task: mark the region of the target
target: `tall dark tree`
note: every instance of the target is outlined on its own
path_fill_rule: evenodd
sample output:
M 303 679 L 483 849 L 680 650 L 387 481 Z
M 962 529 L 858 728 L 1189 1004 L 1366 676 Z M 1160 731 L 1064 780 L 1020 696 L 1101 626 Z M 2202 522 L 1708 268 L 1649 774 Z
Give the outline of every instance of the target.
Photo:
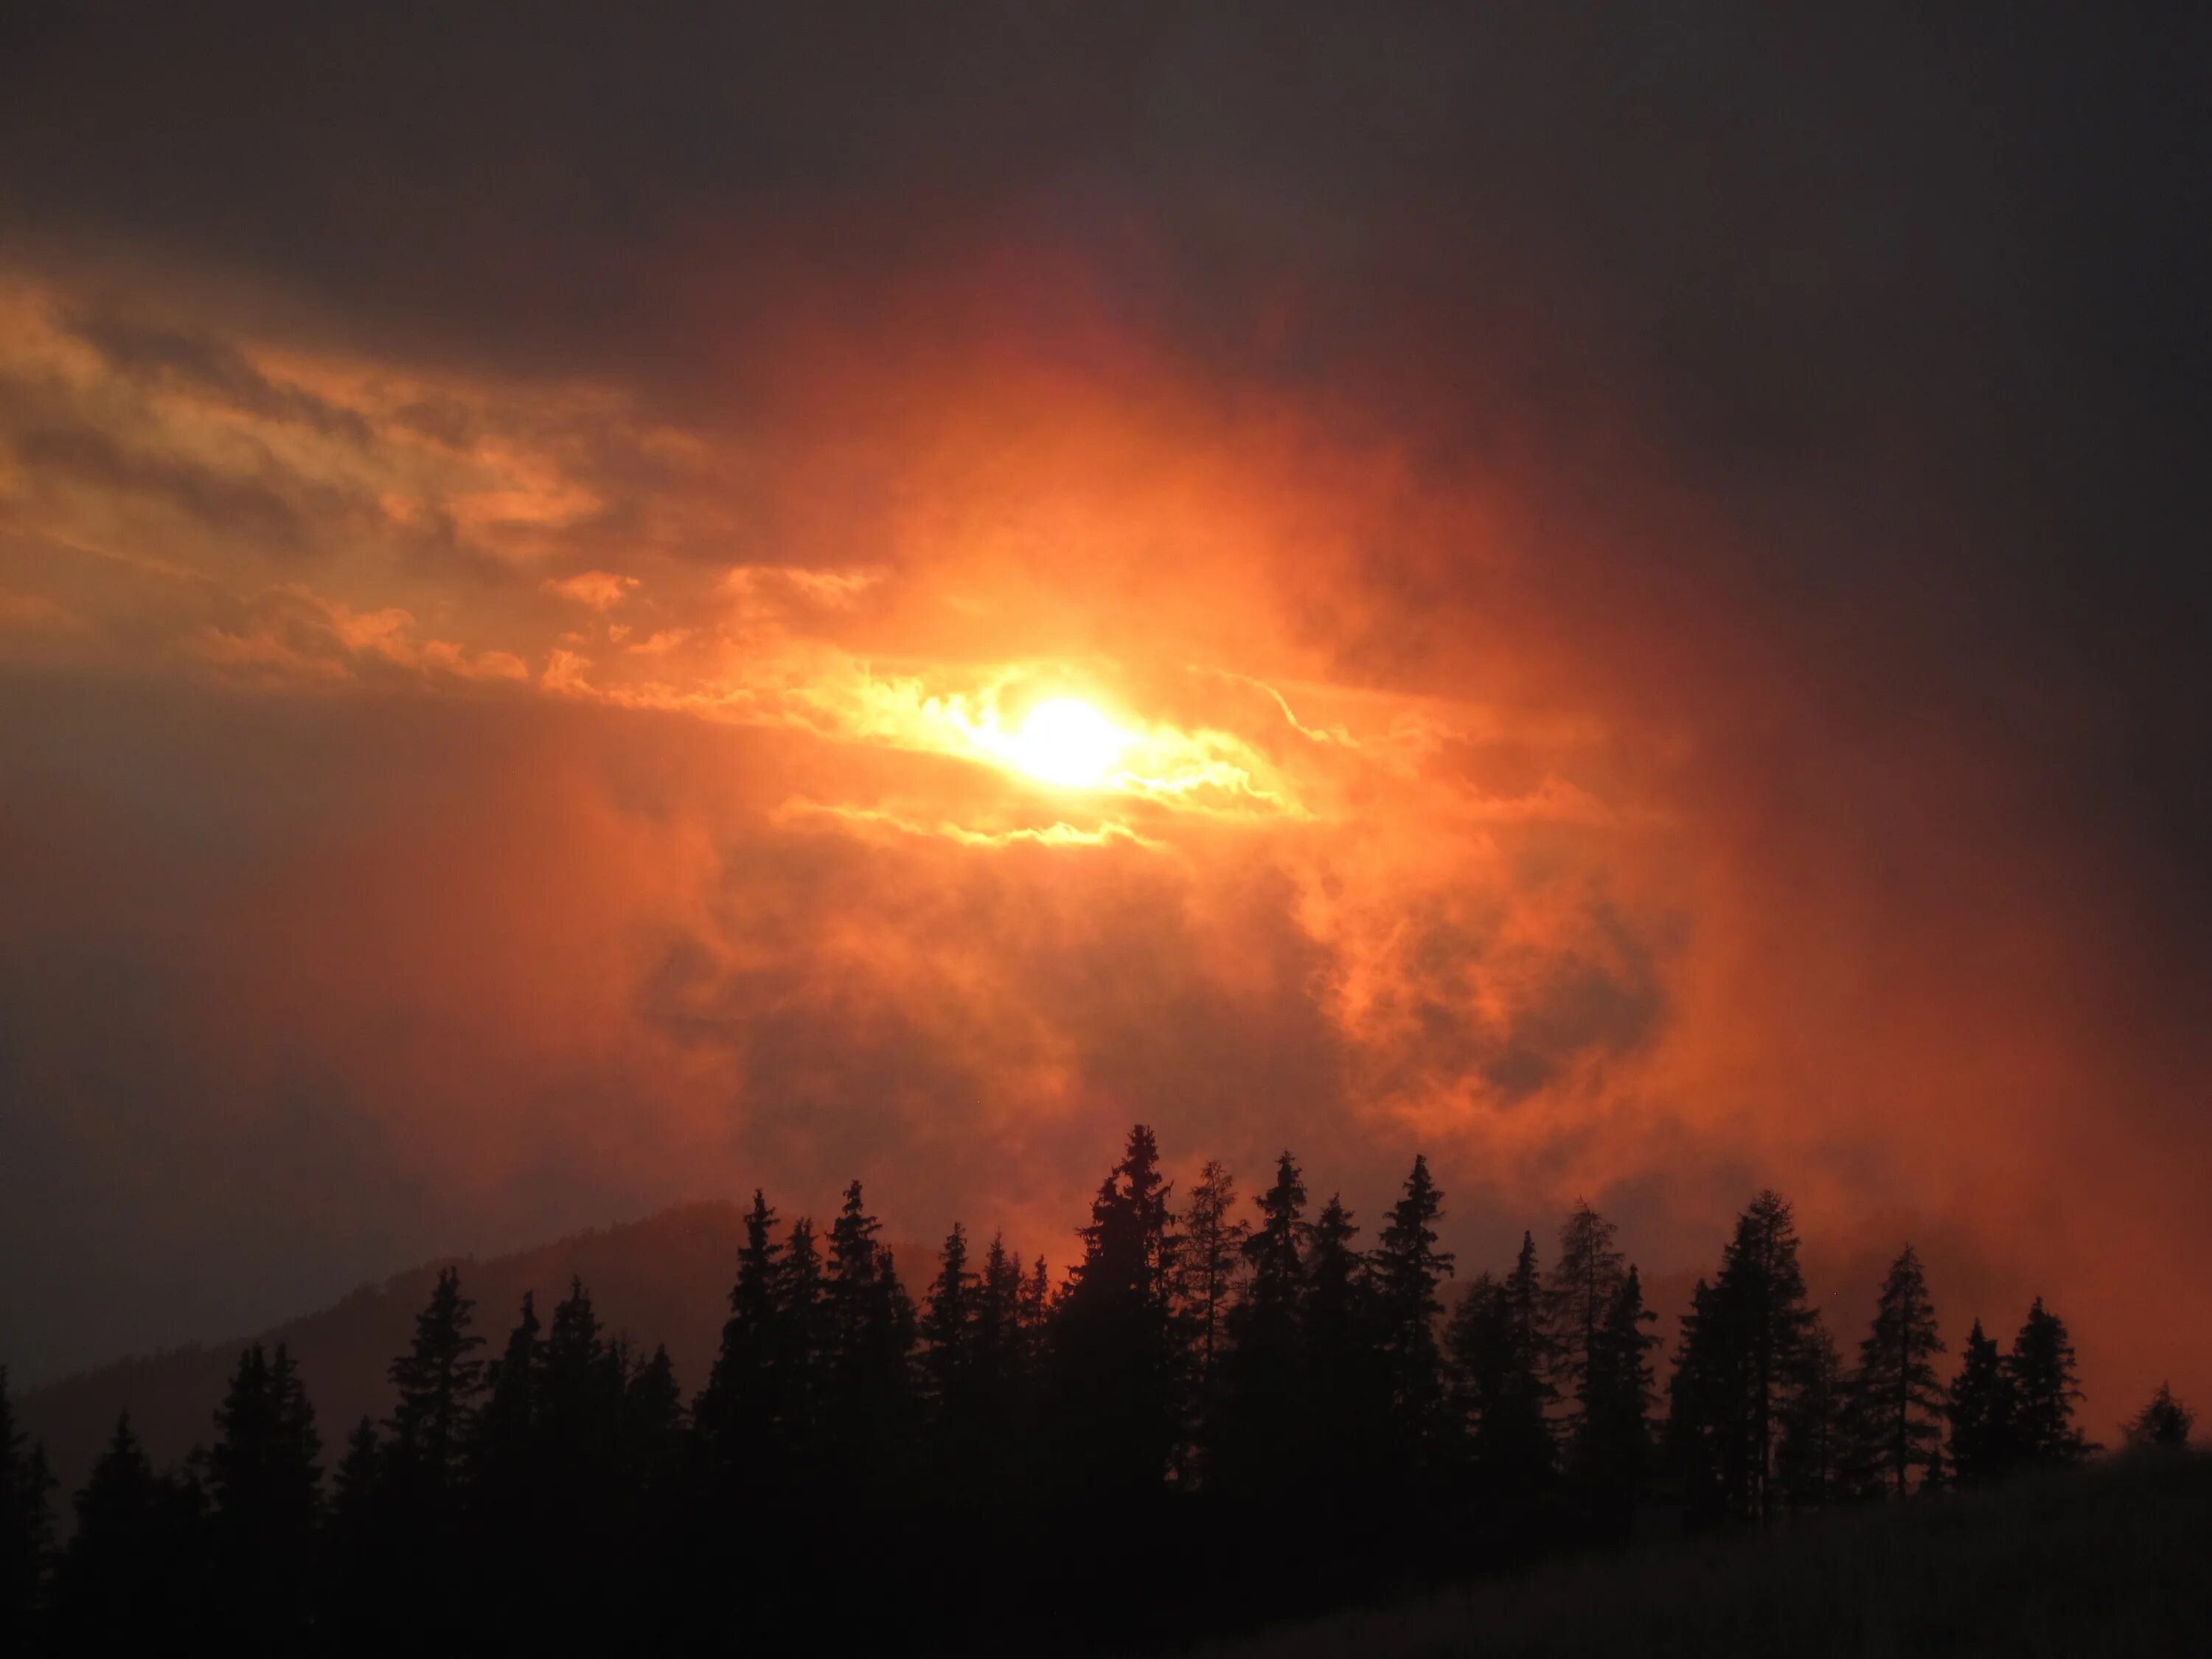
M 1308 1469 L 1316 1512 L 1344 1515 L 1364 1504 L 1389 1445 L 1389 1381 L 1381 1351 L 1381 1326 L 1372 1273 L 1355 1243 L 1360 1231 L 1339 1195 L 1332 1194 L 1310 1225 L 1304 1267 L 1304 1287 L 1297 1360 L 1306 1393 L 1304 1467 Z
M 1796 1385 L 1783 1407 L 1777 1456 L 1777 1480 L 1789 1509 L 1801 1512 L 1826 1509 L 1850 1497 L 1880 1474 L 1872 1461 L 1872 1444 L 1856 1432 L 1861 1422 L 1853 1381 L 1829 1332 L 1816 1322 L 1808 1329 L 1800 1353 Z
M 313 1413 L 286 1346 L 279 1344 L 273 1362 L 258 1342 L 245 1350 L 216 1419 L 217 1435 L 207 1462 L 220 1598 L 226 1620 L 234 1630 L 298 1631 L 311 1617 L 313 1546 L 320 1509 L 320 1443 Z
M 388 1455 L 394 1481 L 411 1502 L 441 1497 L 456 1485 L 482 1382 L 483 1364 L 472 1356 L 483 1340 L 470 1330 L 474 1304 L 460 1292 L 458 1268 L 441 1269 L 430 1301 L 418 1316 L 410 1352 L 393 1361 L 388 1375 L 398 1397 L 387 1425 L 392 1439 Z
M 1176 1239 L 1170 1224 L 1170 1187 L 1160 1173 L 1157 1143 L 1149 1127 L 1132 1128 L 1122 1156 L 1099 1186 L 1089 1224 L 1079 1231 L 1085 1253 L 1054 1313 L 1051 1355 L 1055 1460 L 1062 1478 L 1110 1508 L 1148 1502 L 1160 1495 L 1170 1462 L 1183 1442 L 1181 1413 L 1183 1353 L 1171 1297 Z
M 898 1279 L 891 1255 L 876 1243 L 881 1224 L 866 1208 L 860 1183 L 855 1180 L 848 1186 L 842 1209 L 832 1229 L 823 1304 L 828 1346 L 824 1357 L 826 1428 L 842 1466 L 848 1475 L 882 1474 L 907 1428 L 911 1400 L 910 1358 L 916 1335 L 915 1312 Z
M 484 1398 L 474 1420 L 470 1456 L 477 1496 L 497 1525 L 516 1510 L 535 1503 L 529 1484 L 535 1469 L 543 1363 L 542 1326 L 534 1309 L 534 1291 L 525 1291 L 518 1320 L 500 1357 L 486 1366 Z
M 1372 1260 L 1382 1360 L 1389 1382 L 1394 1420 L 1404 1454 L 1420 1460 L 1433 1453 L 1443 1427 L 1443 1376 L 1436 1324 L 1442 1310 L 1437 1285 L 1454 1271 L 1452 1254 L 1436 1249 L 1443 1200 L 1423 1156 L 1417 1155 L 1399 1200 L 1392 1208 Z
M 786 1247 L 773 1237 L 777 1215 L 757 1188 L 745 1220 L 745 1241 L 739 1249 L 738 1270 L 728 1299 L 729 1312 L 706 1386 L 693 1406 L 693 1428 L 702 1446 L 704 1471 L 711 1482 L 726 1486 L 744 1474 L 758 1481 L 781 1413 L 784 1362 L 791 1341 L 784 1323 L 782 1259 Z
M 1559 1257 L 1546 1285 L 1546 1297 L 1556 1391 L 1571 1403 L 1571 1420 L 1578 1420 L 1588 1410 L 1585 1395 L 1595 1351 L 1626 1275 L 1626 1256 L 1615 1247 L 1616 1228 L 1586 1203 L 1578 1201 L 1559 1231 Z
M 2162 1381 L 2148 1403 L 2123 1426 L 2124 1443 L 2133 1448 L 2179 1448 L 2187 1445 L 2195 1421 L 2195 1413 L 2172 1395 L 2167 1383 Z
M 1256 1200 L 1260 1224 L 1245 1229 L 1239 1249 L 1246 1271 L 1225 1322 L 1230 1344 L 1223 1364 L 1223 1395 L 1209 1426 L 1210 1475 L 1232 1493 L 1255 1503 L 1284 1502 L 1292 1490 L 1302 1448 L 1307 1375 L 1302 1364 L 1301 1315 L 1306 1270 L 1302 1249 L 1308 1230 L 1303 1215 L 1308 1195 L 1297 1160 L 1287 1149 L 1279 1158 L 1274 1181 Z
M 1511 1385 L 1529 1395 L 1531 1422 L 1542 1429 L 1541 1459 L 1547 1468 L 1552 1462 L 1549 1409 L 1559 1395 L 1552 1380 L 1559 1352 L 1550 1322 L 1553 1304 L 1544 1285 L 1532 1232 L 1526 1231 L 1512 1271 L 1499 1288 L 1506 1312 L 1511 1352 Z
M 187 1650 L 204 1628 L 208 1563 L 205 1491 L 189 1469 L 181 1474 L 156 1474 L 125 1413 L 75 1503 L 76 1527 L 57 1570 L 53 1597 L 58 1631 L 70 1647 L 125 1644 L 156 1650 Z
M 921 1363 L 927 1381 L 929 1397 L 941 1418 L 963 1419 L 974 1407 L 980 1295 L 979 1276 L 968 1268 L 968 1248 L 964 1228 L 956 1222 L 943 1245 L 939 1273 L 931 1284 L 917 1332 L 924 1347 Z
M 1986 1335 L 1978 1317 L 1966 1338 L 1960 1369 L 1949 1388 L 1944 1409 L 1948 1428 L 1947 1450 L 1952 1477 L 1961 1485 L 1980 1484 L 2003 1476 L 2017 1464 L 2016 1413 L 2012 1380 L 1996 1341 Z
M 689 1427 L 680 1386 L 665 1345 L 657 1342 L 650 1357 L 629 1371 L 624 1386 L 622 1409 L 622 1443 L 626 1474 L 633 1489 L 650 1495 L 672 1478 L 678 1468 Z
M 1884 1490 L 1901 1497 L 1910 1492 L 1915 1471 L 1925 1474 L 1938 1468 L 1945 1395 L 1934 1367 L 1935 1357 L 1945 1352 L 1917 1255 L 1908 1244 L 1890 1268 L 1881 1291 L 1871 1330 L 1863 1342 L 1855 1388 L 1856 1403 Z
M 2077 1363 L 2069 1332 L 2063 1320 L 2047 1310 L 2039 1296 L 2015 1340 L 2005 1364 L 2014 1403 L 2014 1438 L 2020 1457 L 2030 1466 L 2056 1466 L 2079 1462 L 2094 1449 L 2074 1423 L 2075 1411 L 2082 1396 L 2077 1386 Z
M 1581 1410 L 1569 1443 L 1570 1468 L 1606 1530 L 1618 1534 L 1632 1524 L 1636 1500 L 1648 1472 L 1651 1437 L 1650 1416 L 1656 1399 L 1650 1353 L 1659 1340 L 1647 1328 L 1657 1317 L 1645 1307 L 1638 1273 L 1632 1266 L 1619 1283 L 1596 1333 L 1582 1378 Z
M 1778 1511 L 1773 1468 L 1782 1412 L 1800 1377 L 1802 1351 L 1815 1316 L 1807 1303 L 1791 1207 L 1771 1190 L 1760 1193 L 1740 1216 L 1717 1277 L 1709 1286 L 1702 1280 L 1684 1324 L 1681 1351 L 1670 1386 L 1669 1439 L 1696 1513 L 1765 1524 Z
M 1194 1385 L 1201 1402 L 1211 1402 L 1218 1371 L 1224 1321 L 1243 1259 L 1242 1248 L 1249 1226 L 1235 1216 L 1236 1185 L 1231 1171 L 1218 1160 L 1207 1160 L 1192 1189 L 1182 1223 L 1182 1248 L 1179 1258 L 1182 1297 L 1187 1307 L 1194 1348 Z
M 0 1648 L 27 1640 L 27 1632 L 41 1595 L 41 1581 L 53 1536 L 50 1497 L 54 1483 L 48 1472 L 42 1446 L 33 1446 L 15 1425 L 5 1368 L 0 1365 Z

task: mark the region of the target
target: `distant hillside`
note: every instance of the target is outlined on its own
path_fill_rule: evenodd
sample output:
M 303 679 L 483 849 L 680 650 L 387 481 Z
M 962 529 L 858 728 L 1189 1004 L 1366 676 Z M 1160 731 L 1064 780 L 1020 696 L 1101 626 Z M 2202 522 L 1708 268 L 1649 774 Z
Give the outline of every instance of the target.
M 526 1251 L 482 1261 L 459 1260 L 463 1290 L 477 1302 L 476 1321 L 489 1352 L 496 1353 L 526 1290 L 537 1291 L 542 1316 L 565 1291 L 571 1274 L 581 1276 L 606 1327 L 645 1346 L 665 1340 L 688 1391 L 702 1382 L 717 1344 L 743 1231 L 741 1211 L 727 1203 L 705 1202 L 671 1209 L 639 1222 L 581 1234 Z M 250 1336 L 236 1340 L 168 1351 L 84 1372 L 25 1395 L 16 1402 L 21 1427 L 44 1440 L 64 1510 L 125 1407 L 159 1464 L 212 1438 L 211 1415 Z M 406 1346 L 442 1261 L 398 1273 L 380 1286 L 365 1285 L 323 1311 L 291 1320 L 259 1334 L 258 1340 L 289 1344 L 318 1412 L 328 1464 L 335 1462 L 346 1433 L 363 1413 L 381 1417 L 390 1403 L 386 1367 Z
M 2120 1659 L 2212 1654 L 2212 1455 L 2164 1452 L 2039 1476 L 1993 1491 L 1940 1496 L 1821 1517 L 1768 1539 L 1717 1538 L 1564 1561 L 1527 1576 L 1300 1623 L 1200 1650 L 1205 1659 L 1433 1659 L 1479 1654 L 1486 1659 L 1581 1659 L 1632 1654 L 1679 1659 L 1796 1655 L 1835 1659 L 2022 1659 L 2095 1655 Z

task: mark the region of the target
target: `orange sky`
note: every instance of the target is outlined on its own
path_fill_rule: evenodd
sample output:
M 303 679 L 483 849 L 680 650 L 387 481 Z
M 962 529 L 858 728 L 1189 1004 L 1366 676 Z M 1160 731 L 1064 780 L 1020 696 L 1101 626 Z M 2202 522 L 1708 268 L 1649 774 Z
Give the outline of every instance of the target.
M 1556 235 L 1540 191 L 1496 194 L 1488 233 L 1438 213 L 1436 181 L 1376 193 L 1227 140 L 1180 104 L 1172 55 L 1142 73 L 1203 165 L 1188 186 L 1050 173 L 918 190 L 896 170 L 724 214 L 704 191 L 616 243 L 548 221 L 527 183 L 490 230 L 422 179 L 422 264 L 328 276 L 229 223 L 169 228 L 124 202 L 42 216 L 0 266 L 0 1080 L 8 1089 L 7 1340 L 33 1377 L 139 1346 L 248 1328 L 430 1254 L 496 1249 L 759 1182 L 793 1214 L 857 1174 L 901 1237 L 995 1226 L 1058 1259 L 1123 1125 L 1150 1120 L 1180 1168 L 1221 1155 L 1252 1182 L 1285 1142 L 1370 1224 L 1417 1147 L 1436 1164 L 1470 1267 L 1589 1197 L 1666 1284 L 1709 1266 L 1733 1210 L 1762 1182 L 1793 1195 L 1838 1338 L 1856 1340 L 1887 1255 L 1919 1243 L 1954 1347 L 1973 1313 L 2008 1331 L 2039 1291 L 2075 1326 L 2100 1433 L 2159 1379 L 2212 1401 L 2202 963 L 2172 921 L 2194 843 L 2130 748 L 2187 680 L 2110 669 L 2129 611 L 2105 589 L 2076 608 L 2063 523 L 1989 392 L 2009 336 L 1945 335 L 1948 304 L 2018 251 L 1954 241 L 1951 198 L 1865 232 L 1844 179 L 1829 215 L 1707 203 L 1697 180 L 1764 190 L 1758 164 L 1652 172 Z M 1042 700 L 1083 701 L 1119 734 L 1104 776 L 1068 787 L 1024 773 L 1015 733 Z M 1981 138 L 1941 128 L 1936 173 L 1971 196 Z M 1616 178 L 1605 151 L 1546 164 Z

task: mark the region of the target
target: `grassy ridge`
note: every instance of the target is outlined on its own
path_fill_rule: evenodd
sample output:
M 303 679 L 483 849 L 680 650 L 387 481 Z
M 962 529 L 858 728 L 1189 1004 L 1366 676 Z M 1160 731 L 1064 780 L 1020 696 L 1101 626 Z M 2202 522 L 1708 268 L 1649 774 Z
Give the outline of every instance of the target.
M 1441 1659 L 1444 1656 L 1535 1659 L 1787 1655 L 1791 1659 L 1903 1659 L 1903 1656 L 2004 1656 L 2006 1659 L 2138 1659 L 2212 1654 L 2212 1455 L 2180 1453 L 2128 1458 L 2006 1486 L 1820 1518 L 1769 1539 L 1695 1540 L 1562 1563 L 1527 1576 L 1280 1628 L 1202 1650 L 1212 1659 Z

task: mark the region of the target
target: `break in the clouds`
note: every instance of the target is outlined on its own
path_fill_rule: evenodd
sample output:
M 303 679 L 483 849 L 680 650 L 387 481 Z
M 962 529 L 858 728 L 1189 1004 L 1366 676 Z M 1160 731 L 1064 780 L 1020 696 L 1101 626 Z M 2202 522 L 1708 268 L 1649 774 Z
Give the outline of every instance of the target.
M 2206 606 L 2194 458 L 2205 435 L 2204 146 L 2185 81 L 2204 41 L 2048 21 L 1668 7 L 1632 15 L 1003 6 L 860 20 L 770 9 L 534 13 L 526 30 L 430 8 L 152 9 L 126 23 L 34 7 L 0 76 L 0 1232 L 6 1348 L 29 1374 L 266 1321 L 409 1258 L 501 1245 L 759 1181 L 794 1212 L 857 1173 L 910 1237 L 963 1216 L 1057 1255 L 1120 1124 L 1151 1119 L 1173 1156 L 1258 1164 L 1286 1141 L 1370 1216 L 1417 1146 L 1437 1163 L 1461 1245 L 1487 1256 L 1579 1194 L 1614 1211 L 1655 1272 L 1705 1266 L 1730 1208 L 1761 1181 L 1796 1194 L 1847 1321 L 1872 1291 L 1862 1258 L 1922 1238 L 1950 1315 L 2005 1323 L 2040 1289 L 2075 1322 L 2100 1407 L 2156 1379 L 2212 1387 L 2195 1176 L 2208 1153 Z M 1024 722 L 1054 702 L 1084 709 L 1041 739 Z

